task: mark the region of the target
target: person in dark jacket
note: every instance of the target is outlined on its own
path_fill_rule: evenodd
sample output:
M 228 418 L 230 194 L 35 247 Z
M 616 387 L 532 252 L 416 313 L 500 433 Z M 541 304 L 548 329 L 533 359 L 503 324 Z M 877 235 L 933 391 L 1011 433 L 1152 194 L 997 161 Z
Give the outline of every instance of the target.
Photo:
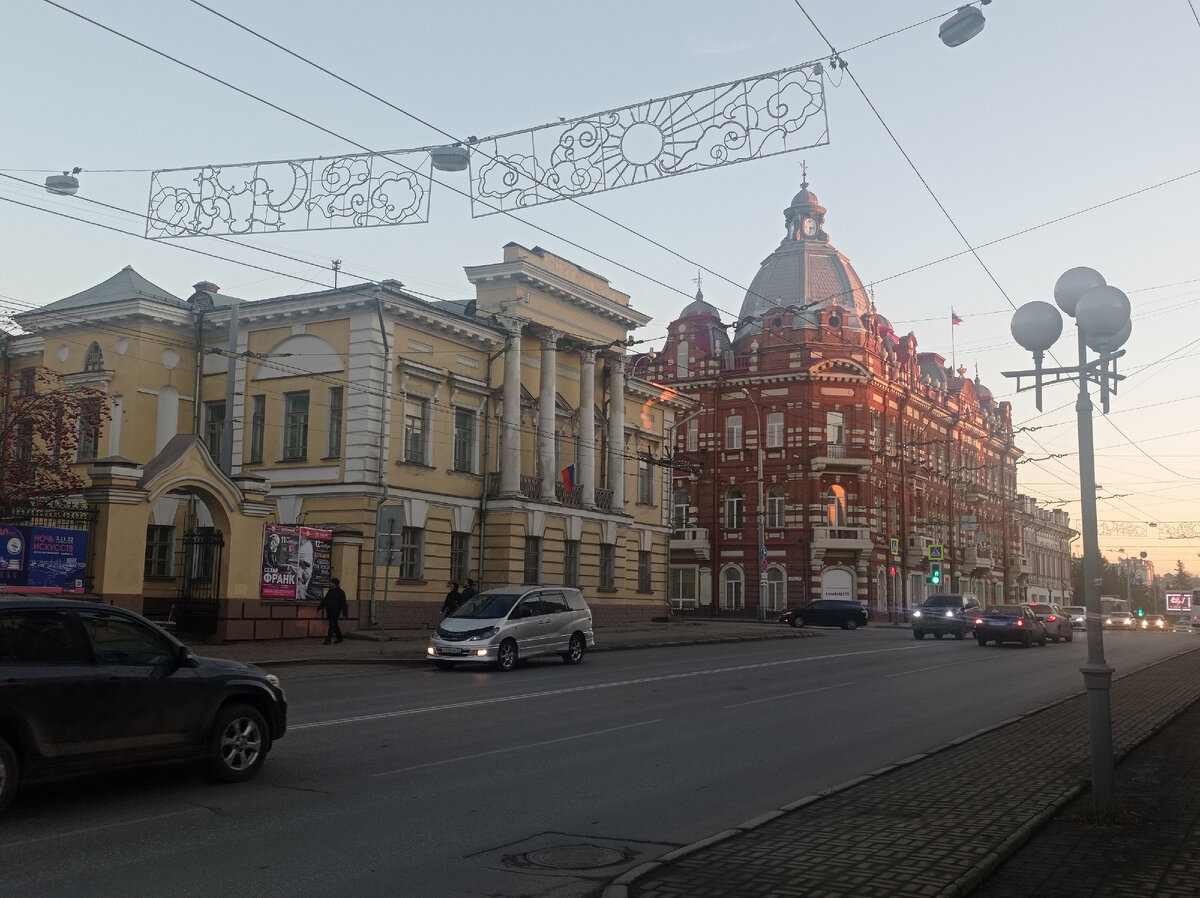
M 330 587 L 318 605 L 318 611 L 323 612 L 328 622 L 328 629 L 324 644 L 328 645 L 333 641 L 339 643 L 343 641 L 343 637 L 338 620 L 343 616 L 348 617 L 348 603 L 346 593 L 340 588 L 340 579 L 332 578 Z
M 441 609 L 443 617 L 449 616 L 462 603 L 462 597 L 457 582 L 451 580 L 449 583 L 450 589 L 446 596 Z
M 478 594 L 473 579 L 467 578 L 460 597 L 460 605 L 468 601 L 473 598 Z

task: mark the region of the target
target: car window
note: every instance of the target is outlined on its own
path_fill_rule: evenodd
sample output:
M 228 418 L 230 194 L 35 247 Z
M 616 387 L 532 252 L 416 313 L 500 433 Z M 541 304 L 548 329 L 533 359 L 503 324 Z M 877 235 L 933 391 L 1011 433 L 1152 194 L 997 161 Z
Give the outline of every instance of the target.
M 80 613 L 80 618 L 96 658 L 99 663 L 133 666 L 156 666 L 170 662 L 174 656 L 174 646 L 160 634 L 136 621 L 102 612 L 85 611 Z
M 1020 606 L 1008 605 L 995 605 L 987 607 L 985 614 L 998 615 L 1021 615 L 1021 610 Z
M 64 611 L 44 610 L 11 610 L 0 614 L 0 663 L 61 664 L 90 664 L 92 659 L 86 642 L 70 614 Z
M 546 614 L 563 613 L 569 610 L 566 600 L 560 593 L 554 592 L 541 594 L 542 613 Z
M 928 607 L 959 607 L 961 604 L 961 598 L 957 596 L 949 595 L 930 596 L 923 604 Z
M 520 602 L 510 615 L 510 619 L 517 619 L 533 617 L 542 614 L 541 600 L 537 597 L 528 597 Z
M 457 619 L 497 619 L 505 617 L 520 598 L 521 593 L 482 593 L 462 604 L 450 616 Z

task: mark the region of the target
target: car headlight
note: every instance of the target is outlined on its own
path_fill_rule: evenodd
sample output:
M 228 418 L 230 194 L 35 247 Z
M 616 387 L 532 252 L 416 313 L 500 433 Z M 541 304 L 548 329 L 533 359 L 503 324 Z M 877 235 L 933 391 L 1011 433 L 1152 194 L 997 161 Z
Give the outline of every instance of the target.
M 269 673 L 265 675 L 265 678 L 269 683 L 279 689 L 281 685 L 279 678 L 275 675 Z
M 497 633 L 499 632 L 499 628 L 494 626 L 480 630 L 473 634 L 470 638 L 471 641 L 476 640 L 489 639 Z
M 922 616 L 921 611 L 915 609 L 912 613 L 913 618 L 918 618 Z
M 945 617 L 950 618 L 952 618 L 954 615 L 952 611 L 949 610 L 945 612 Z

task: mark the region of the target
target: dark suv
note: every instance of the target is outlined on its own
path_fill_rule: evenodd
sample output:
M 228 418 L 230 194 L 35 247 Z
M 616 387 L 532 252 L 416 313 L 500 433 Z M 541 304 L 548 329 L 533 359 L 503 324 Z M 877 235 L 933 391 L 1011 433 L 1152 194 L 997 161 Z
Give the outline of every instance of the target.
M 178 640 L 140 615 L 104 604 L 57 599 L 0 597 L 0 810 L 8 804 L 20 784 L 116 767 L 189 759 L 203 761 L 218 782 L 239 782 L 256 775 L 273 743 L 286 733 L 286 698 L 275 676 L 240 662 L 200 658 Z
M 975 617 L 983 611 L 982 607 L 975 596 L 969 594 L 938 594 L 929 596 L 920 607 L 913 610 L 912 617 L 913 636 L 917 639 L 923 639 L 926 634 L 931 634 L 938 640 L 948 633 L 961 640 L 972 630 Z
M 818 599 L 806 605 L 780 614 L 779 621 L 794 627 L 803 627 L 808 625 L 841 627 L 842 629 L 853 630 L 868 623 L 868 615 L 863 605 L 856 601 L 836 599 Z

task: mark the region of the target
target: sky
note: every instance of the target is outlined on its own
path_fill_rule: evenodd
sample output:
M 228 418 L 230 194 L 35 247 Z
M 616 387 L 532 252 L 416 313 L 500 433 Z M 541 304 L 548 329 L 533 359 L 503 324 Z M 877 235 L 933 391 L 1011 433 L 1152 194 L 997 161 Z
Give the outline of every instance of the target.
M 1053 301 L 1053 283 L 1066 269 L 1089 265 L 1129 296 L 1134 326 L 1109 414 L 1093 414 L 1100 548 L 1108 559 L 1145 552 L 1159 574 L 1200 572 L 1200 261 L 1194 210 L 1200 207 L 1200 119 L 1193 106 L 1200 70 L 1200 0 L 997 0 L 984 7 L 984 32 L 955 49 L 942 45 L 937 28 L 955 6 L 935 0 L 645 0 L 386 3 L 375 0 L 205 0 L 206 5 L 295 53 L 300 60 L 239 29 L 191 0 L 6 0 L 0 54 L 6 139 L 0 141 L 0 312 L 18 313 L 82 291 L 127 266 L 183 298 L 203 279 L 246 301 L 333 286 L 332 259 L 341 260 L 340 284 L 393 278 L 431 300 L 470 297 L 464 267 L 499 262 L 506 242 L 543 247 L 604 276 L 653 321 L 634 335 L 653 346 L 702 282 L 705 297 L 733 321 L 759 264 L 784 238 L 783 212 L 803 177 L 828 211 L 825 227 L 899 333 L 915 332 L 920 350 L 941 353 L 1011 404 L 1021 450 L 1017 489 L 1080 520 L 1076 387 L 1062 382 L 1044 390 L 1042 410 L 1003 373 L 1033 366 L 1008 330 L 1013 310 L 1031 300 Z M 533 127 L 816 61 L 824 62 L 828 144 L 523 210 L 520 215 L 471 218 L 468 173 L 437 173 L 426 224 L 153 242 L 142 236 L 152 170 L 421 147 Z M 52 196 L 40 186 L 47 175 L 81 167 L 77 196 Z M 1076 365 L 1074 324 L 1069 320 L 1046 365 Z M 113 32 L 180 60 L 171 61 Z M 828 65 L 835 50 L 846 67 Z

